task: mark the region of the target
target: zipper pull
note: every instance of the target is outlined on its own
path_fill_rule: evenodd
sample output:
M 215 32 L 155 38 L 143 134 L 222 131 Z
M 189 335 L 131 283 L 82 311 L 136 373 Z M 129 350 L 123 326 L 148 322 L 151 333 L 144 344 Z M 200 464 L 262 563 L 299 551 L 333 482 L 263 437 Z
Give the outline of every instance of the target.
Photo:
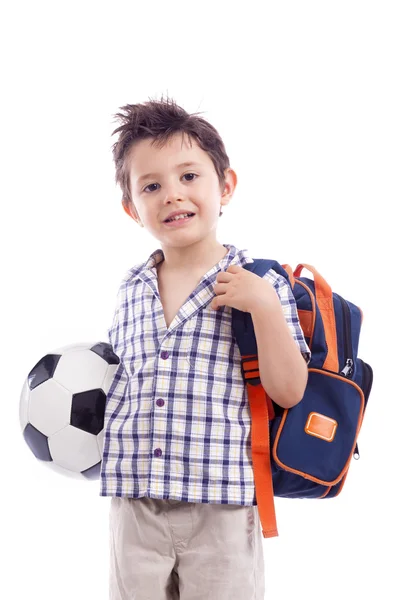
M 359 460 L 360 456 L 357 442 L 356 444 L 353 455 L 354 459 Z
M 347 361 L 346 362 L 345 366 L 340 373 L 340 374 L 346 377 L 350 377 L 353 372 L 353 360 L 349 358 L 345 360 Z

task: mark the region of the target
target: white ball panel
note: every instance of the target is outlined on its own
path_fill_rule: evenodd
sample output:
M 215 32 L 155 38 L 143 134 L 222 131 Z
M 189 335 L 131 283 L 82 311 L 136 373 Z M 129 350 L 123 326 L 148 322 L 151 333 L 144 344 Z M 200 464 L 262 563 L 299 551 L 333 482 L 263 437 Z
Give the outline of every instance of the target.
M 55 433 L 70 423 L 70 419 L 72 399 L 71 393 L 52 378 L 39 385 L 30 392 L 28 415 L 29 422 L 44 435 L 49 436 Z
M 105 428 L 103 428 L 96 437 L 97 437 L 97 441 L 100 455 L 102 458 L 103 452 L 104 442 L 105 432 Z
M 106 374 L 108 365 L 105 360 L 95 353 L 88 350 L 78 350 L 65 353 L 61 357 L 57 365 L 53 378 L 67 389 L 71 391 L 73 394 L 101 387 Z M 77 368 L 77 364 L 82 365 L 82 368 Z
M 91 467 L 101 460 L 96 436 L 69 425 L 49 438 L 49 446 L 51 455 L 54 461 L 61 466 L 71 470 L 81 472 Z
M 19 415 L 20 423 L 22 430 L 24 430 L 29 421 L 28 417 L 29 401 L 29 396 L 30 392 L 28 382 L 27 378 L 21 392 L 19 410 Z
M 109 390 L 114 379 L 114 377 L 119 366 L 119 364 L 111 364 L 113 365 L 108 365 L 108 367 L 103 381 L 102 388 L 107 396 Z
M 54 462 L 43 461 L 39 461 L 49 469 L 56 473 L 63 475 L 75 480 L 88 481 L 80 472 L 75 472 L 65 468 L 57 464 L 53 461 Z

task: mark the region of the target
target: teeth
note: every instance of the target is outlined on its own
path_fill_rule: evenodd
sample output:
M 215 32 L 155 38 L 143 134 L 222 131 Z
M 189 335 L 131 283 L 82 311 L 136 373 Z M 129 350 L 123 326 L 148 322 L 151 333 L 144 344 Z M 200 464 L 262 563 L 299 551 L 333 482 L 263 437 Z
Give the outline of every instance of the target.
M 169 221 L 176 220 L 188 217 L 189 215 L 189 213 L 184 213 L 186 214 L 182 214 L 174 217 L 170 219 L 168 219 Z

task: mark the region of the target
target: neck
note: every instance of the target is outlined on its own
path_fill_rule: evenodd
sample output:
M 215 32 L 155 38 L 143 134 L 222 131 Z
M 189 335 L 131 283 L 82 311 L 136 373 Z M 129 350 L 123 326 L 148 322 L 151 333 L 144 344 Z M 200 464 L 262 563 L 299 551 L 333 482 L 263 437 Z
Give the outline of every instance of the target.
M 198 271 L 202 271 L 205 273 L 222 259 L 228 252 L 227 248 L 215 240 L 212 244 L 209 240 L 204 244 L 204 240 L 184 247 L 180 247 L 162 246 L 162 250 L 164 255 L 164 259 L 161 264 L 164 271 L 172 272 L 191 273 Z

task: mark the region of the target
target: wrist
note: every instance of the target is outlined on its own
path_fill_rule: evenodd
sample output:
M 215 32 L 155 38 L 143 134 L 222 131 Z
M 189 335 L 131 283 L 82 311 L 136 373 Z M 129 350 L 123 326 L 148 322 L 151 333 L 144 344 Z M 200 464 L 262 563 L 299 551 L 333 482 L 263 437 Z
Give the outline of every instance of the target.
M 252 317 L 264 317 L 268 315 L 272 315 L 273 316 L 283 312 L 281 304 L 277 294 L 274 293 L 274 296 L 273 296 L 255 301 L 251 306 L 249 311 Z

